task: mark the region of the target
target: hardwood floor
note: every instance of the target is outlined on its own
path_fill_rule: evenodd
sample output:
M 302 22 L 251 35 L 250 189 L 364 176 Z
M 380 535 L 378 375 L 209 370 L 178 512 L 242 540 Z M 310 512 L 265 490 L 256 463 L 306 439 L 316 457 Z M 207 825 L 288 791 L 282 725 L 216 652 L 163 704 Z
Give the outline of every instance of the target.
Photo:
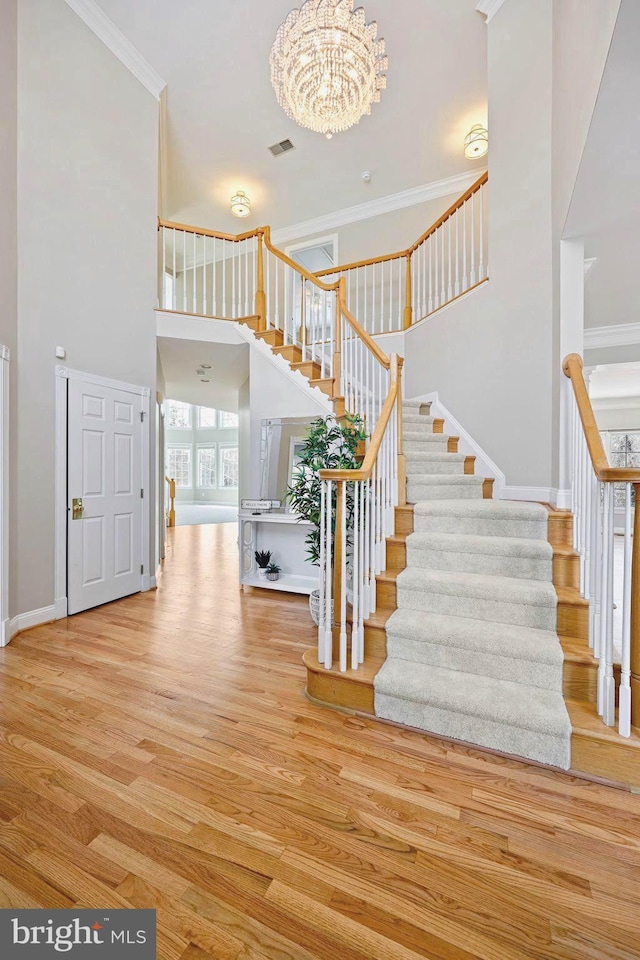
M 640 796 L 500 758 L 384 724 L 323 709 L 304 699 L 302 653 L 315 639 L 304 598 L 264 591 L 239 592 L 234 524 L 174 528 L 161 588 L 24 634 L 0 652 L 0 907 L 46 906 L 157 907 L 160 960 L 314 960 L 416 960 L 640 958 Z

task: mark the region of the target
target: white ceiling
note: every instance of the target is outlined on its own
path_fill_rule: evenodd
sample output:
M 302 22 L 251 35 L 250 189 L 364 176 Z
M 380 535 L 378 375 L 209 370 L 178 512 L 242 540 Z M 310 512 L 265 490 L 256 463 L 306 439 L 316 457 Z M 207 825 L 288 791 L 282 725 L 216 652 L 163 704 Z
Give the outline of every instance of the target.
M 165 394 L 167 398 L 234 412 L 238 410 L 238 391 L 249 375 L 249 344 L 226 344 L 162 337 L 158 337 L 157 341 L 165 382 Z M 205 384 L 195 371 L 203 364 L 211 365 L 205 377 L 211 381 Z
M 354 128 L 329 140 L 295 125 L 279 107 L 270 83 L 269 54 L 276 30 L 296 1 L 288 0 L 98 0 L 103 10 L 167 83 L 165 218 L 233 232 L 269 222 L 276 229 L 471 170 L 482 161 L 468 162 L 462 154 L 462 141 L 473 122 L 486 121 L 486 25 L 472 0 L 363 0 L 368 20 L 378 20 L 379 35 L 385 37 L 389 59 L 388 84 L 380 103 Z M 229 213 L 229 198 L 236 189 L 245 189 L 252 201 L 252 216 L 241 222 Z M 266 147 L 289 137 L 297 149 L 274 159 Z M 371 183 L 362 183 L 361 172 L 371 171 Z
M 590 373 L 589 392 L 592 400 L 616 399 L 640 397 L 640 363 L 636 362 L 599 365 Z

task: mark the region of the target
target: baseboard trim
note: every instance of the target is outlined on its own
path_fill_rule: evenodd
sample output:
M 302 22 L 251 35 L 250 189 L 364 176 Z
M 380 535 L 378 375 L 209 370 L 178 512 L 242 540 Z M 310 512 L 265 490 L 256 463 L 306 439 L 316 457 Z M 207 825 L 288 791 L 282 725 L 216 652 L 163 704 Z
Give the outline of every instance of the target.
M 66 618 L 68 615 L 68 606 L 67 597 L 61 597 L 63 598 L 58 598 L 54 601 L 55 613 L 55 619 L 57 620 Z
M 559 491 L 553 488 L 506 485 L 502 489 L 501 498 L 508 500 L 530 501 L 548 503 L 554 506 L 557 505 Z
M 8 631 L 3 644 L 5 645 L 18 634 L 23 632 L 56 620 L 56 605 L 52 604 L 47 606 L 20 614 L 5 623 L 8 623 Z

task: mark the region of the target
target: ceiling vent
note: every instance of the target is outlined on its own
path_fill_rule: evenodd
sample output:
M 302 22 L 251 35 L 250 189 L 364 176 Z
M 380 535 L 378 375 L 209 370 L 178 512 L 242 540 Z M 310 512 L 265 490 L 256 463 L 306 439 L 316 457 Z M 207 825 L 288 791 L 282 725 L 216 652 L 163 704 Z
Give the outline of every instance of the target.
M 275 157 L 279 156 L 294 149 L 295 149 L 293 144 L 288 138 L 282 141 L 272 145 L 268 148 L 271 153 Z

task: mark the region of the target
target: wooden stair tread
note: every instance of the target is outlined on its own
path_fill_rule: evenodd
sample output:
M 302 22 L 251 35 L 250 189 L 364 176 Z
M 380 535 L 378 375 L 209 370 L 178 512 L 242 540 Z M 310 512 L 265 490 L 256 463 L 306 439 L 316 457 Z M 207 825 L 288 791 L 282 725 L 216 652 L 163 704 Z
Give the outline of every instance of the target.
M 559 603 L 568 604 L 576 606 L 589 608 L 589 601 L 582 597 L 578 589 L 569 587 L 557 586 L 556 591 Z
M 568 637 L 560 636 L 560 640 L 565 659 L 590 665 L 597 663 L 586 641 L 575 637 Z
M 385 661 L 381 658 L 369 657 L 357 670 L 349 669 L 340 672 L 339 665 L 334 662 L 333 666 L 328 670 L 317 660 L 317 649 L 309 648 L 303 655 L 303 662 L 307 668 L 315 672 L 320 672 L 324 675 L 337 675 L 340 679 L 364 685 L 371 685 L 377 673 Z
M 375 612 L 370 615 L 368 619 L 364 621 L 365 628 L 368 626 L 375 628 L 384 628 L 391 615 L 396 612 L 396 608 L 384 607 L 379 607 Z
M 381 581 L 395 582 L 399 572 L 401 571 L 385 570 L 376 575 L 376 580 Z
M 594 739 L 604 743 L 614 743 L 621 746 L 627 746 L 633 750 L 640 750 L 640 734 L 632 728 L 631 736 L 629 738 L 623 737 L 618 733 L 617 726 L 608 727 L 603 722 L 596 709 L 595 705 L 583 701 L 567 700 L 566 704 L 572 726 L 573 732 L 585 734 Z M 640 765 L 637 770 L 640 776 Z M 640 752 L 637 758 L 640 762 Z

